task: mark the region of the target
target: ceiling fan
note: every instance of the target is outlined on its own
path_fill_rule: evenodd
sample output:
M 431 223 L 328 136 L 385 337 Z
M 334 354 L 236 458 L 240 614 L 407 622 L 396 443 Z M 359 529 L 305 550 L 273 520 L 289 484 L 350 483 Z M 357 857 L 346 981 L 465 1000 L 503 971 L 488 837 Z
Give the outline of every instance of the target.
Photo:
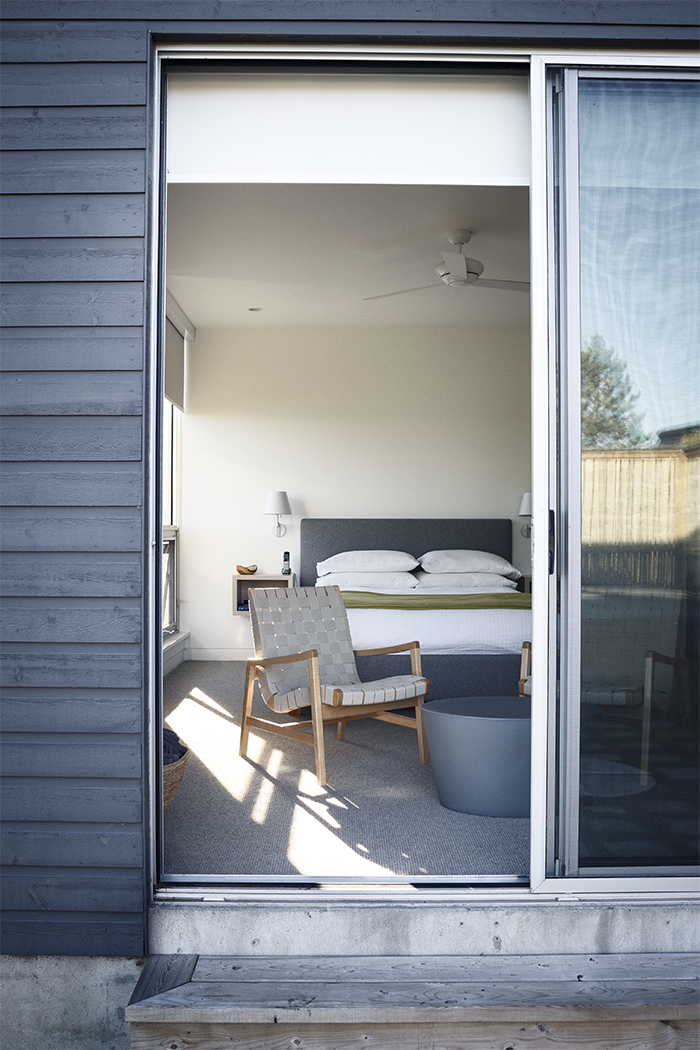
M 436 268 L 437 274 L 445 284 L 451 287 L 461 287 L 478 284 L 483 287 L 509 291 L 529 292 L 530 287 L 529 282 L 494 280 L 481 278 L 484 268 L 480 261 L 465 256 L 461 248 L 471 239 L 471 232 L 467 230 L 458 230 L 448 235 L 448 239 L 458 251 L 441 252 L 443 263 Z M 364 301 L 375 300 L 440 286 L 436 284 L 430 284 L 369 297 L 365 297 Z

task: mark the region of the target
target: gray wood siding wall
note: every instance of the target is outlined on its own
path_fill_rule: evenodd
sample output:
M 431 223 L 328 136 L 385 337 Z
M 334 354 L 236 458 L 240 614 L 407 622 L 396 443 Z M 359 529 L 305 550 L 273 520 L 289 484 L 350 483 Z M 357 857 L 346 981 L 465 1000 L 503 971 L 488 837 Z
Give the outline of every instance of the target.
M 690 0 L 476 0 L 25 0 L 3 0 L 0 48 L 3 113 L 2 338 L 3 475 L 2 590 L 4 611 L 1 662 L 4 691 L 3 814 L 4 953 L 132 955 L 145 952 L 144 677 L 143 582 L 145 559 L 142 519 L 143 493 L 144 321 L 149 292 L 145 279 L 148 37 L 185 40 L 295 40 L 384 43 L 535 44 L 606 47 L 638 46 L 691 48 L 697 43 L 697 4 Z
M 143 22 L 105 23 L 88 19 L 80 23 L 6 21 L 2 35 L 3 165 L 2 282 L 2 497 L 4 506 L 0 582 L 3 605 L 0 670 L 3 692 L 2 792 L 3 952 L 25 954 L 143 955 L 144 935 L 143 644 L 143 447 L 146 177 L 147 27 Z

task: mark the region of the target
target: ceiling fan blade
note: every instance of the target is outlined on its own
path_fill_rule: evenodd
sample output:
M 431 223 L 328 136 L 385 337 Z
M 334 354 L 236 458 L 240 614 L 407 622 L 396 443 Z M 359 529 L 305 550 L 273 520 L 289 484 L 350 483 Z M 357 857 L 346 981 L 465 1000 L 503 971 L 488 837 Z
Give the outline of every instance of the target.
M 406 294 L 412 292 L 429 288 L 438 287 L 442 287 L 442 285 L 432 284 L 430 285 L 417 287 L 374 296 L 364 297 L 362 301 L 367 301 L 381 299 L 398 295 Z
M 476 286 L 481 286 L 503 290 L 526 292 L 530 292 L 530 286 L 529 282 L 520 282 L 496 280 L 480 278 L 476 283 Z
M 450 274 L 455 277 L 467 278 L 467 264 L 465 256 L 460 252 L 442 252 L 440 253 L 448 269 Z

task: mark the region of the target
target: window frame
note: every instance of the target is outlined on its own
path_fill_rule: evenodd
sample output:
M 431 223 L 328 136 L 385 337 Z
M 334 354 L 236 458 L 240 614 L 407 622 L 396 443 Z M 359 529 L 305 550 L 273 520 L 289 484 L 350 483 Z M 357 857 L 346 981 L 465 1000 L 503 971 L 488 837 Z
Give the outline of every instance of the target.
M 192 44 L 186 43 L 153 43 L 152 64 L 152 124 L 151 181 L 154 191 L 150 215 L 150 287 L 159 291 L 149 324 L 148 352 L 151 380 L 147 450 L 150 464 L 157 463 L 158 390 L 162 393 L 162 370 L 159 362 L 165 313 L 164 246 L 161 228 L 165 186 L 165 120 L 161 118 L 165 70 L 172 62 L 205 67 L 213 61 L 235 61 L 243 65 L 261 61 L 285 64 L 323 61 L 336 65 L 339 72 L 345 62 L 381 63 L 384 73 L 393 64 L 411 62 L 423 67 L 518 64 L 529 68 L 531 129 L 531 166 L 530 199 L 532 418 L 533 578 L 551 583 L 533 589 L 533 647 L 536 652 L 548 652 L 556 604 L 548 568 L 549 509 L 556 506 L 557 479 L 553 472 L 556 433 L 552 411 L 556 390 L 555 352 L 557 319 L 553 280 L 554 223 L 551 208 L 551 124 L 547 105 L 548 77 L 551 69 L 575 67 L 611 71 L 697 69 L 700 61 L 694 52 L 642 52 L 623 50 L 607 53 L 521 47 L 463 47 L 281 43 Z M 549 868 L 553 849 L 556 736 L 551 700 L 533 706 L 530 875 L 530 886 L 492 886 L 470 891 L 468 876 L 450 892 L 464 895 L 466 901 L 478 898 L 500 900 L 509 897 L 579 895 L 589 899 L 627 899 L 630 893 L 681 898 L 698 889 L 699 879 L 686 876 L 633 877 L 624 875 L 561 878 Z M 157 741 L 160 721 L 160 628 L 154 645 L 155 626 L 161 624 L 158 608 L 145 617 L 151 626 L 146 655 L 151 734 Z M 235 899 L 246 891 L 232 882 L 222 885 L 221 876 L 190 876 L 156 888 L 157 900 L 202 899 L 201 887 L 216 882 L 228 899 Z M 157 467 L 149 471 L 149 576 L 154 596 L 161 594 L 159 565 L 162 533 L 156 507 L 161 485 Z M 162 856 L 162 822 L 160 816 L 159 758 L 151 747 L 151 844 L 152 872 L 158 873 L 157 857 Z M 556 670 L 548 661 L 537 660 L 533 669 L 533 697 L 554 697 Z M 295 885 L 281 876 L 255 879 L 285 894 Z M 393 884 L 387 881 L 386 888 L 366 887 L 367 896 L 384 901 Z M 325 892 L 333 897 L 332 882 Z
M 533 199 L 539 193 L 539 207 L 546 224 L 537 224 L 531 216 L 533 312 L 539 306 L 537 319 L 533 318 L 533 498 L 547 491 L 549 499 L 533 502 L 533 525 L 541 537 L 547 535 L 550 508 L 557 512 L 559 487 L 566 492 L 569 511 L 580 505 L 579 472 L 567 475 L 565 465 L 558 477 L 557 442 L 563 442 L 569 451 L 568 462 L 575 460 L 571 447 L 580 445 L 580 429 L 576 427 L 580 405 L 573 383 L 557 376 L 557 342 L 580 351 L 577 197 L 578 186 L 570 181 L 564 188 L 569 229 L 559 228 L 555 215 L 554 159 L 553 74 L 560 73 L 565 85 L 563 112 L 577 105 L 577 92 L 570 89 L 579 76 L 617 78 L 697 75 L 698 58 L 658 57 L 627 56 L 627 61 L 567 53 L 557 56 L 533 56 L 532 93 L 537 93 L 544 119 L 537 121 L 533 104 Z M 547 695 L 547 704 L 533 710 L 533 737 L 539 736 L 540 750 L 533 738 L 533 769 L 540 757 L 542 775 L 533 777 L 532 813 L 539 812 L 540 820 L 531 823 L 531 889 L 533 893 L 695 893 L 700 885 L 697 874 L 677 873 L 637 874 L 633 868 L 621 866 L 596 873 L 561 875 L 555 860 L 557 852 L 570 858 L 578 843 L 578 808 L 570 798 L 557 814 L 556 795 L 561 768 L 566 770 L 567 782 L 578 784 L 579 766 L 576 727 L 557 726 L 556 693 L 557 669 L 554 657 L 557 651 L 557 580 L 561 568 L 578 575 L 571 585 L 580 592 L 580 560 L 565 558 L 565 547 L 580 548 L 580 518 L 574 512 L 561 529 L 554 569 L 547 588 L 533 588 L 533 651 L 545 645 L 550 656 L 546 667 L 533 667 L 533 695 Z M 577 616 L 567 616 L 567 642 L 562 679 L 579 682 L 580 659 Z M 549 551 L 542 542 L 536 546 L 532 578 L 545 579 Z M 535 278 L 548 271 L 549 302 L 547 312 L 542 299 L 535 300 Z M 564 141 L 561 153 L 564 165 L 575 171 L 578 163 L 577 145 Z M 558 380 L 572 402 L 564 419 L 557 419 Z M 563 277 L 557 273 L 557 254 L 566 261 Z M 559 434 L 558 427 L 568 425 L 575 435 Z M 536 159 L 540 161 L 543 178 L 535 177 Z M 563 840 L 561 850 L 554 848 L 557 835 Z M 539 267 L 533 263 L 536 251 L 539 255 Z M 558 285 L 565 293 L 557 298 Z

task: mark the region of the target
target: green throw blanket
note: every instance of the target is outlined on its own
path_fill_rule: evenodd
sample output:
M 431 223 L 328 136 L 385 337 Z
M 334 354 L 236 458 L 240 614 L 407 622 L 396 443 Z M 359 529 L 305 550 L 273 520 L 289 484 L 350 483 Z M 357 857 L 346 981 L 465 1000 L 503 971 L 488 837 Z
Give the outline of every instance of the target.
M 346 608 L 373 608 L 420 610 L 445 609 L 531 609 L 531 595 L 519 592 L 504 593 L 454 594 L 421 594 L 413 593 L 391 594 L 357 591 L 341 591 Z

